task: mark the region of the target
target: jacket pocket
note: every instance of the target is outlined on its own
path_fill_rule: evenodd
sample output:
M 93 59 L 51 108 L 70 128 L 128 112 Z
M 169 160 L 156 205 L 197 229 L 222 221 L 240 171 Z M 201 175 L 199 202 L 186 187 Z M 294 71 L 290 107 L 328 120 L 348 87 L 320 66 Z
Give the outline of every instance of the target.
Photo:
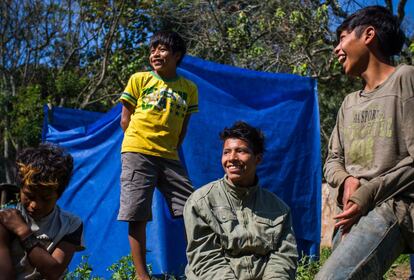
M 277 244 L 283 229 L 283 223 L 285 219 L 286 215 L 282 215 L 272 219 L 271 215 L 266 215 L 266 213 L 256 213 L 253 218 L 257 236 L 260 241 L 264 243 L 263 245 L 271 250 L 276 249 Z
M 223 206 L 215 206 L 217 207 L 213 207 L 212 210 L 213 214 L 217 220 L 221 223 L 225 223 L 231 221 L 237 220 L 237 217 L 233 210 L 229 207 Z
M 237 216 L 234 212 L 230 207 L 222 206 L 212 207 L 212 212 L 215 219 L 216 219 L 218 228 L 216 230 L 220 237 L 220 242 L 223 249 L 228 249 L 232 243 L 234 231 L 238 223 Z

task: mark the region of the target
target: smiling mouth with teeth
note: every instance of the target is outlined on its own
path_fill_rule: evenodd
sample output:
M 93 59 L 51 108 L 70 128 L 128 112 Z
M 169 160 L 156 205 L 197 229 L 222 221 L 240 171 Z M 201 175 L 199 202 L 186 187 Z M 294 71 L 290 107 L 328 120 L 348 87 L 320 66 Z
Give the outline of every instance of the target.
M 239 170 L 243 170 L 243 166 L 239 165 L 230 165 L 232 166 L 227 166 L 227 170 L 228 169 L 232 171 Z

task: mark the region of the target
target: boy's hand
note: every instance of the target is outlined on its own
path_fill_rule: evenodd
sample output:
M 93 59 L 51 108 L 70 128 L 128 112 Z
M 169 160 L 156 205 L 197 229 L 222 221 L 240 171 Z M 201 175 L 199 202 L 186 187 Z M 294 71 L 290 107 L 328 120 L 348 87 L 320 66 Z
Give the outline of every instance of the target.
M 354 203 L 350 201 L 344 209 L 344 211 L 340 214 L 335 216 L 334 219 L 339 219 L 340 221 L 335 224 L 336 229 L 337 228 L 341 226 L 342 226 L 342 234 L 344 238 L 349 232 L 352 226 L 358 221 L 362 214 L 361 209 L 358 204 Z
M 23 239 L 29 235 L 30 235 L 31 231 L 29 227 L 23 218 L 20 211 L 16 209 L 8 209 L 0 211 L 0 223 L 7 229 L 18 236 L 21 239 Z
M 360 186 L 360 182 L 357 178 L 350 176 L 344 181 L 343 190 L 342 202 L 343 206 L 343 212 L 340 214 L 334 217 L 334 219 L 339 219 L 339 222 L 335 223 L 335 227 L 339 227 L 342 226 L 343 234 L 344 238 L 351 228 L 359 219 L 361 215 L 361 208 L 356 204 L 349 200 L 353 194 Z
M 346 207 L 349 201 L 349 200 L 353 194 L 360 186 L 360 182 L 357 178 L 350 176 L 344 181 L 343 189 L 342 204 L 344 208 L 344 212 L 345 211 L 347 207 Z

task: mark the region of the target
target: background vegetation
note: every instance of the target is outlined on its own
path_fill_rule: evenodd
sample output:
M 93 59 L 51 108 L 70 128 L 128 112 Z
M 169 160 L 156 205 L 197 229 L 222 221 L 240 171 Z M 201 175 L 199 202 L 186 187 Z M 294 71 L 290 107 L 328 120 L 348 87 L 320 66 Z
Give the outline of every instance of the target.
M 327 248 L 322 248 L 319 260 L 312 260 L 305 256 L 299 262 L 296 275 L 296 280 L 313 280 L 321 267 L 331 254 L 331 250 Z M 135 280 L 135 269 L 132 261 L 132 257 L 129 255 L 122 258 L 107 269 L 111 275 L 109 279 L 114 280 Z M 404 254 L 397 259 L 388 271 L 384 277 L 384 280 L 408 279 L 409 275 L 409 255 Z M 104 278 L 94 275 L 92 267 L 88 263 L 88 258 L 84 256 L 82 261 L 75 270 L 69 273 L 65 276 L 65 280 L 76 280 L 80 279 L 87 280 L 103 280 Z M 185 279 L 184 276 L 165 275 L 162 277 L 153 277 L 154 280 L 174 280 Z M 151 266 L 148 266 L 148 270 L 151 272 Z
M 13 166 L 15 154 L 23 147 L 35 145 L 40 141 L 43 118 L 43 104 L 105 112 L 115 104 L 131 73 L 147 68 L 148 40 L 152 33 L 160 29 L 173 29 L 182 34 L 189 44 L 189 54 L 205 59 L 250 69 L 262 71 L 291 73 L 313 77 L 318 83 L 321 124 L 322 157 L 336 117 L 336 113 L 345 94 L 359 87 L 360 81 L 345 77 L 341 72 L 341 67 L 331 53 L 336 40 L 334 29 L 347 15 L 361 7 L 356 1 L 318 0 L 190 0 L 0 0 L 0 182 L 14 182 Z M 413 24 L 406 17 L 404 11 L 407 0 L 400 0 L 396 7 L 391 0 L 385 0 L 385 5 L 398 16 L 404 30 L 412 30 Z M 307 263 L 304 258 L 298 270 L 298 279 L 312 279 L 327 254 L 322 251 L 320 262 Z M 113 279 L 128 279 L 131 272 L 130 260 L 126 256 L 108 269 L 113 272 Z M 67 279 L 88 279 L 92 277 L 92 269 L 85 260 Z M 403 54 L 395 61 L 411 64 L 414 56 L 414 38 L 409 36 Z
M 98 111 L 106 111 L 114 105 L 130 74 L 147 68 L 148 39 L 154 31 L 165 28 L 176 30 L 183 35 L 189 44 L 189 54 L 205 59 L 246 68 L 263 71 L 292 73 L 314 77 L 318 80 L 321 121 L 321 137 L 324 150 L 336 117 L 337 110 L 345 94 L 359 86 L 359 81 L 346 78 L 341 72 L 341 67 L 331 54 L 335 41 L 334 27 L 359 6 L 353 0 L 342 1 L 330 0 L 323 1 L 317 0 L 248 0 L 100 0 L 6 0 L 0 2 L 0 124 L 0 182 L 12 182 L 14 178 L 12 167 L 16 152 L 24 146 L 36 145 L 40 140 L 43 116 L 42 105 L 61 106 Z M 409 30 L 411 23 L 404 20 L 406 0 L 400 0 L 394 8 L 391 1 L 385 1 L 388 8 L 398 15 L 404 29 Z M 408 38 L 405 50 L 399 61 L 412 62 L 414 50 L 413 39 Z

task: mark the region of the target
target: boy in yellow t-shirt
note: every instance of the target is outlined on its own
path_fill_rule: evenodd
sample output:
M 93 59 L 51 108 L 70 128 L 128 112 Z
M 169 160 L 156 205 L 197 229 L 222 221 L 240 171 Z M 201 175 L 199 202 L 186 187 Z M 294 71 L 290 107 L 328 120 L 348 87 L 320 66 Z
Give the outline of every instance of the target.
M 184 138 L 191 113 L 198 112 L 198 96 L 196 84 L 177 75 L 176 69 L 186 52 L 186 45 L 182 38 L 175 32 L 160 31 L 151 38 L 149 62 L 153 69 L 151 72 L 140 72 L 132 75 L 120 99 L 123 104 L 121 126 L 125 133 L 122 145 L 122 163 L 120 208 L 117 220 L 129 222 L 129 240 L 133 259 L 138 279 L 150 279 L 146 267 L 145 253 L 146 249 L 146 222 L 152 219 L 151 206 L 154 188 L 156 185 L 166 198 L 173 216 L 181 216 L 185 202 L 193 190 L 191 183 L 179 160 L 177 150 Z

